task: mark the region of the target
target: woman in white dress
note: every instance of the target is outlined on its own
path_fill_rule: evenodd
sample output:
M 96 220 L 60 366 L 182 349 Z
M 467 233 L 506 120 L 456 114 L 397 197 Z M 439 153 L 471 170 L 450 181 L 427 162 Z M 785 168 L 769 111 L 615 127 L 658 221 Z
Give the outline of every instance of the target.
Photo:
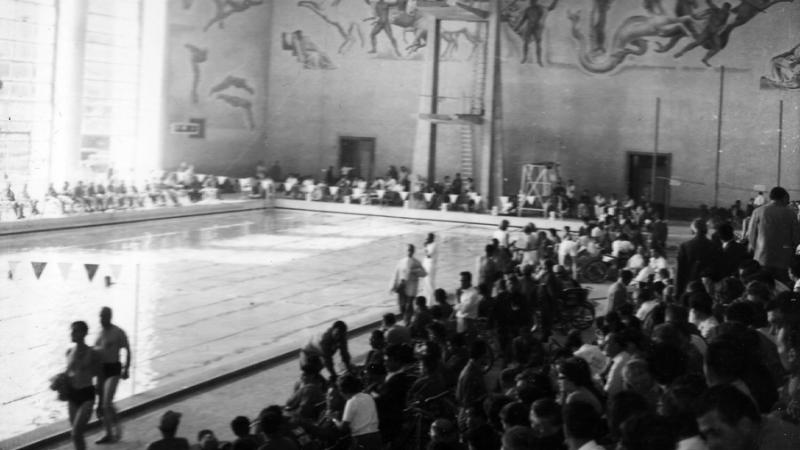
M 434 298 L 435 284 L 435 270 L 438 253 L 437 246 L 434 233 L 429 233 L 423 247 L 425 255 L 422 265 L 427 273 L 426 277 L 422 278 L 422 293 L 429 301 Z

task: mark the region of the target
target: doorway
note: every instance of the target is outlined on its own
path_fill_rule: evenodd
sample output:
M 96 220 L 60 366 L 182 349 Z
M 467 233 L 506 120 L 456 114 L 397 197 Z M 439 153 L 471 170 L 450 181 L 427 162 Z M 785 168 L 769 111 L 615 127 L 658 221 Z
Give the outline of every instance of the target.
M 374 174 L 375 152 L 375 138 L 367 137 L 361 137 L 341 136 L 339 139 L 339 147 L 340 149 L 339 162 L 340 171 L 346 167 L 352 168 L 348 174 L 348 178 L 355 177 L 360 177 L 366 180 L 371 180 Z
M 650 202 L 652 193 L 652 201 L 657 210 L 664 213 L 664 206 L 668 204 L 668 196 L 669 182 L 671 175 L 671 154 L 657 154 L 655 162 L 655 187 L 653 187 L 653 154 L 641 152 L 628 152 L 628 195 L 637 201 L 644 199 Z

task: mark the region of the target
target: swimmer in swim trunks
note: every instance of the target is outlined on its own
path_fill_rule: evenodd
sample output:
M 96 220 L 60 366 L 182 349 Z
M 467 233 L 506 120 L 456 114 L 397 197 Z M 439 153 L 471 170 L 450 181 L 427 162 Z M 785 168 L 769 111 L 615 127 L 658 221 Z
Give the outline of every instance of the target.
M 121 430 L 113 403 L 119 380 L 128 378 L 131 358 L 131 351 L 126 333 L 119 327 L 111 323 L 112 311 L 110 307 L 102 307 L 100 314 L 100 321 L 102 328 L 94 346 L 102 358 L 102 370 L 98 377 L 98 394 L 99 398 L 97 410 L 98 417 L 102 420 L 106 433 L 100 440 L 96 441 L 97 444 L 106 444 L 116 442 L 121 439 Z M 120 361 L 120 352 L 124 348 L 126 356 L 124 366 Z

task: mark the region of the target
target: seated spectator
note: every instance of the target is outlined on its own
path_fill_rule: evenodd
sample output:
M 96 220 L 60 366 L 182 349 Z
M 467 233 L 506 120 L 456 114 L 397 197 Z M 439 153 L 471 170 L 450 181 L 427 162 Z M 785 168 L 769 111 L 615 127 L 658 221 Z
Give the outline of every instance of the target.
M 427 336 L 426 328 L 433 320 L 431 313 L 427 306 L 427 302 L 425 296 L 418 296 L 415 300 L 414 311 L 411 322 L 409 326 L 409 330 L 412 338 L 423 339 Z
M 702 337 L 708 340 L 712 331 L 719 323 L 713 314 L 711 297 L 704 292 L 690 294 L 689 299 L 690 310 L 689 315 L 689 321 L 697 327 Z
M 259 448 L 259 450 L 300 450 L 296 442 L 284 434 L 284 429 L 285 421 L 279 411 L 266 410 L 261 416 L 260 421 L 260 427 L 264 438 L 264 442 Z
M 778 349 L 781 360 L 789 375 L 785 383 L 779 390 L 779 400 L 775 408 L 775 412 L 784 420 L 788 421 L 796 425 L 800 424 L 800 324 L 796 323 L 792 323 L 781 328 L 778 334 Z
M 444 320 L 448 320 L 453 314 L 453 307 L 448 303 L 447 298 L 447 292 L 443 289 L 439 288 L 434 291 L 434 299 L 437 306 L 439 306 L 442 312 L 442 316 Z
M 635 252 L 636 249 L 634 245 L 630 242 L 629 238 L 626 234 L 622 233 L 611 243 L 611 253 L 613 257 L 625 259 L 626 258 Z
M 529 448 L 535 448 L 541 450 L 562 450 L 566 448 L 564 442 L 565 441 L 560 406 L 551 398 L 547 397 L 535 401 L 531 406 L 529 418 L 533 432 L 534 440 L 533 445 Z
M 410 345 L 412 341 L 411 333 L 407 327 L 397 324 L 395 313 L 387 313 L 383 315 L 382 324 L 386 344 L 390 346 L 392 345 L 403 344 Z
M 527 426 L 514 426 L 505 430 L 502 439 L 502 449 L 507 450 L 525 450 L 534 448 L 535 436 L 533 430 Z
M 626 330 L 621 330 L 607 335 L 604 342 L 604 353 L 610 360 L 610 366 L 604 385 L 604 391 L 608 397 L 612 397 L 617 393 L 624 389 L 623 370 L 625 366 L 632 357 L 635 346 L 631 333 Z
M 467 408 L 467 427 L 463 439 L 468 445 L 470 450 L 495 450 L 501 446 L 501 442 L 500 437 L 490 425 L 486 413 L 480 403 Z
M 646 399 L 634 391 L 621 391 L 609 398 L 608 403 L 607 421 L 608 425 L 608 435 L 601 440 L 602 443 L 612 445 L 620 440 L 621 434 L 621 428 L 624 422 L 634 416 L 647 413 L 653 411 Z
M 339 388 L 346 401 L 341 421 L 335 421 L 336 425 L 341 429 L 349 431 L 353 448 L 368 450 L 378 450 L 382 448 L 379 430 L 379 418 L 375 402 L 371 396 L 361 391 L 362 387 L 360 381 L 352 375 L 344 375 L 338 382 Z
M 634 357 L 624 366 L 622 374 L 623 378 L 623 384 L 626 390 L 637 393 L 648 402 L 649 409 L 654 411 L 661 395 L 662 391 L 654 378 L 649 364 L 644 358 Z
M 558 366 L 558 381 L 560 396 L 560 403 L 565 406 L 574 403 L 586 403 L 592 406 L 599 415 L 603 414 L 602 397 L 592 381 L 590 369 L 588 365 L 583 359 L 575 357 L 571 357 L 562 361 Z
M 296 415 L 297 417 L 311 421 L 316 421 L 322 411 L 321 405 L 324 404 L 325 396 L 325 380 L 320 374 L 316 367 L 304 366 L 302 370 L 301 378 L 295 386 L 294 391 L 286 403 L 286 409 Z
M 162 435 L 162 439 L 151 443 L 147 446 L 147 450 L 189 450 L 189 443 L 187 439 L 175 436 L 180 423 L 181 413 L 176 412 L 169 410 L 163 414 L 160 420 L 159 429 Z
M 514 401 L 507 404 L 500 410 L 500 418 L 504 431 L 507 431 L 512 428 L 520 426 L 526 428 L 530 428 L 529 415 L 529 407 L 526 407 L 522 402 Z
M 232 443 L 234 449 L 239 449 L 243 450 L 248 449 L 258 449 L 264 442 L 261 436 L 250 433 L 251 425 L 250 419 L 245 416 L 238 416 L 233 419 L 230 425 L 232 431 L 237 438 Z
M 618 448 L 622 448 L 626 450 L 675 450 L 678 441 L 674 430 L 668 420 L 660 416 L 650 413 L 635 416 L 627 420 L 622 424 L 621 431 L 621 440 Z
M 190 446 L 191 450 L 217 450 L 219 447 L 219 442 L 212 430 L 204 429 L 198 432 L 197 443 Z
M 455 450 L 465 450 L 459 441 L 459 436 L 458 429 L 454 423 L 449 419 L 439 418 L 434 421 L 431 425 L 429 435 L 431 439 L 428 449 Z
M 601 415 L 594 406 L 589 403 L 581 401 L 576 401 L 564 405 L 562 414 L 564 426 L 565 441 L 569 450 L 604 450 L 602 446 L 598 445 L 595 440 L 598 435 L 601 424 Z
M 658 413 L 668 419 L 672 424 L 678 440 L 678 449 L 685 450 L 702 450 L 706 449 L 705 443 L 700 435 L 697 422 L 694 415 L 694 404 L 707 388 L 704 378 L 698 375 L 687 375 L 678 379 L 667 388 L 659 404 Z
M 797 428 L 788 423 L 775 418 L 760 415 L 756 406 L 749 397 L 734 386 L 722 385 L 711 387 L 698 399 L 696 413 L 699 430 L 705 438 L 709 450 L 786 450 L 800 448 L 800 434 Z

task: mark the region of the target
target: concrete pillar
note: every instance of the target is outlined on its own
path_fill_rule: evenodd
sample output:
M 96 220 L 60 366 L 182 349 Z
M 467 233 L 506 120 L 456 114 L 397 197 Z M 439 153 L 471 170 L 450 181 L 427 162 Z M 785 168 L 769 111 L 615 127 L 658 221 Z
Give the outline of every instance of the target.
M 73 0 L 69 2 L 58 2 L 53 95 L 53 130 L 48 175 L 49 181 L 59 183 L 79 176 L 81 133 L 84 56 L 87 19 L 88 0 Z
M 501 85 L 500 70 L 501 61 L 500 56 L 500 0 L 490 0 L 489 7 L 490 11 L 487 38 L 487 66 L 485 100 L 486 109 L 481 137 L 482 141 L 477 159 L 478 167 L 476 173 L 478 192 L 485 197 L 487 209 L 498 204 L 498 197 L 503 194 L 503 158 Z
M 145 180 L 154 169 L 161 169 L 163 146 L 168 126 L 165 120 L 165 110 L 166 96 L 164 95 L 166 79 L 165 75 L 167 31 L 167 3 L 162 0 L 144 0 L 142 4 L 140 50 L 139 89 L 137 132 L 137 149 L 134 162 L 134 179 L 138 181 Z
M 423 78 L 418 114 L 437 114 L 438 102 L 439 52 L 439 39 L 440 21 L 434 18 L 429 23 L 427 43 L 425 50 L 425 71 Z M 436 136 L 437 126 L 430 121 L 418 119 L 414 147 L 412 157 L 412 173 L 426 177 L 429 184 L 435 180 L 436 170 Z

